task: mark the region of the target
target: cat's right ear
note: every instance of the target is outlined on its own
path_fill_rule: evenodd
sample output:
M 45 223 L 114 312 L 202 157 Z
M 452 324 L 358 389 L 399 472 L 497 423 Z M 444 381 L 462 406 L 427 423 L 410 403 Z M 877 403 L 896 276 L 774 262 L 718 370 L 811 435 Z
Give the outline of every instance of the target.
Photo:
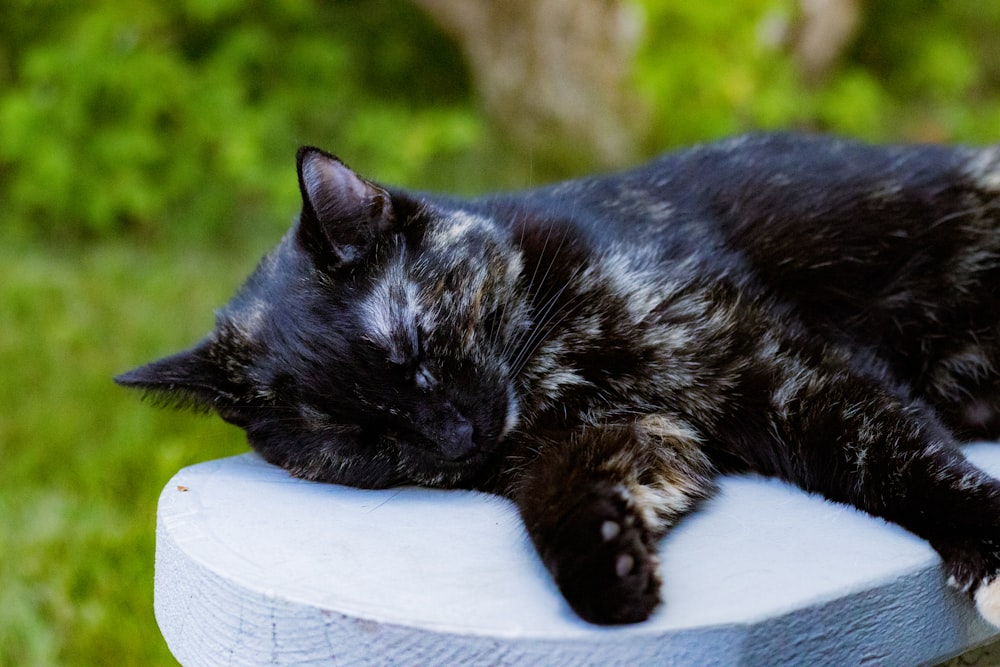
M 139 390 L 156 402 L 178 407 L 185 407 L 197 410 L 206 410 L 217 407 L 221 399 L 232 399 L 231 392 L 226 389 L 228 383 L 219 367 L 211 360 L 207 341 L 192 348 L 144 365 L 113 378 L 118 385 Z
M 363 259 L 380 235 L 390 232 L 394 221 L 394 215 L 391 197 L 383 188 L 362 178 L 333 155 L 312 147 L 301 147 L 297 154 L 298 177 L 303 203 L 298 230 L 299 242 L 318 259 L 320 264 L 330 268 L 339 268 L 353 264 Z

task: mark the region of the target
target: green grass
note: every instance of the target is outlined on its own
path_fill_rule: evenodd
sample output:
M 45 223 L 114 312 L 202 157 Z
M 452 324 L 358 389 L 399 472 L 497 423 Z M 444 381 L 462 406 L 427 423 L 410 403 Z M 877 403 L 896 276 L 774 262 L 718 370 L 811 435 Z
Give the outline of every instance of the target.
M 0 249 L 0 607 L 0 665 L 41 665 L 174 664 L 152 616 L 155 511 L 159 492 L 177 469 L 195 462 L 247 451 L 241 433 L 216 419 L 156 409 L 111 382 L 116 373 L 195 342 L 212 327 L 212 310 L 225 301 L 254 263 L 260 248 L 218 251 L 140 247 L 122 242 L 64 248 L 22 246 Z

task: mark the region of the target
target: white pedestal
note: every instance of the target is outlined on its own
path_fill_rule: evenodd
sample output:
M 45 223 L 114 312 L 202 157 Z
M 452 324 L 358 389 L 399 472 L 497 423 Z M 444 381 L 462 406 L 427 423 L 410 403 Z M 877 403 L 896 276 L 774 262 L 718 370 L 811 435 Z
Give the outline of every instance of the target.
M 166 486 L 159 501 L 155 585 L 155 615 L 171 651 L 183 665 L 603 665 L 914 665 L 944 660 L 990 639 L 997 631 L 979 619 L 968 599 L 946 588 L 938 557 L 925 543 L 901 529 L 772 480 L 745 477 L 723 479 L 721 493 L 661 543 L 664 604 L 649 622 L 621 628 L 595 628 L 574 616 L 535 555 L 514 508 L 502 499 L 474 493 L 409 488 L 373 492 L 296 480 L 251 453 L 183 468 Z M 1000 476 L 1000 444 L 969 447 L 970 458 Z

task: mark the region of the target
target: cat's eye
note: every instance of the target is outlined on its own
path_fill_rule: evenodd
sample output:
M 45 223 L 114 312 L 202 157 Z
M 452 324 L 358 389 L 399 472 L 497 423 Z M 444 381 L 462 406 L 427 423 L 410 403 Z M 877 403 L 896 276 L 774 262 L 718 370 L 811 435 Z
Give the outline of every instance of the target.
M 422 390 L 427 391 L 434 389 L 439 384 L 437 379 L 424 364 L 420 364 L 416 370 L 414 377 L 414 381 L 417 387 Z

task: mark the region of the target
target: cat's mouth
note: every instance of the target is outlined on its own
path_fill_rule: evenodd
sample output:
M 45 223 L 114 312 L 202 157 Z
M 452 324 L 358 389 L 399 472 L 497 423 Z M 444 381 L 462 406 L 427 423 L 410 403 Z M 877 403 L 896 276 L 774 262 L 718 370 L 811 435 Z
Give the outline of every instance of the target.
M 497 447 L 498 440 L 490 438 L 483 438 L 471 431 L 468 441 L 460 444 L 453 442 L 445 444 L 438 443 L 432 444 L 427 448 L 421 448 L 423 454 L 432 465 L 449 469 L 458 469 L 477 465 L 489 457 Z
M 411 481 L 424 486 L 474 486 L 478 480 L 489 474 L 500 450 L 500 440 L 496 438 L 481 438 L 473 436 L 471 445 L 456 456 L 454 447 L 444 448 L 438 444 L 426 442 L 421 445 L 411 444 L 400 448 L 400 467 Z
M 396 442 L 422 450 L 418 455 L 427 460 L 429 464 L 448 469 L 461 469 L 480 464 L 494 452 L 506 435 L 516 427 L 520 415 L 518 403 L 512 390 L 508 390 L 507 395 L 477 402 L 478 407 L 461 406 L 448 400 L 440 401 L 429 413 L 433 419 L 415 420 L 401 429 Z M 409 432 L 411 438 L 407 439 L 403 432 Z

